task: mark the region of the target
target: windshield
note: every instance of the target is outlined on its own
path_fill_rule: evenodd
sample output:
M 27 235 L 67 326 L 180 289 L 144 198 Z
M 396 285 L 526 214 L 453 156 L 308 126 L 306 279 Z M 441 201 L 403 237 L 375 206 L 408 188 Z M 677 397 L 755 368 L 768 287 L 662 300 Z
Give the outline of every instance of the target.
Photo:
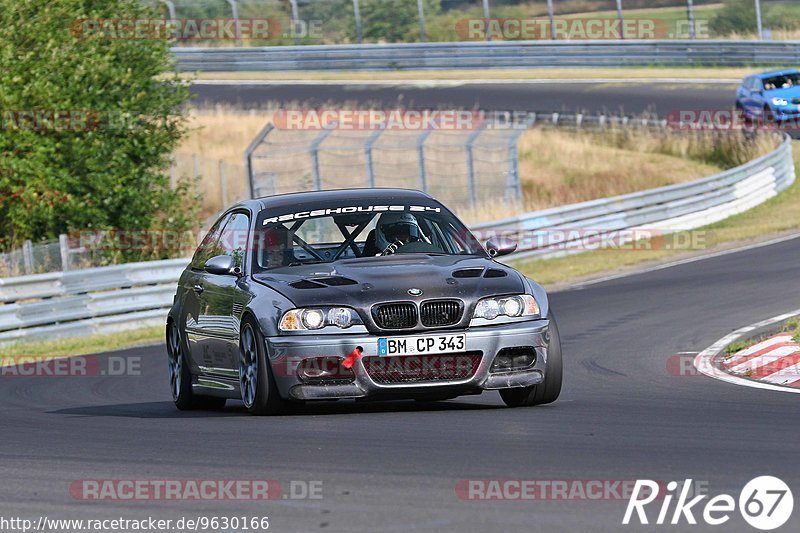
M 265 209 L 259 214 L 254 235 L 254 272 L 283 267 L 314 263 L 325 263 L 347 258 L 384 257 L 395 254 L 486 255 L 479 242 L 457 218 L 441 206 L 389 205 L 348 206 L 322 207 L 313 206 L 288 213 L 275 213 Z
M 800 73 L 789 73 L 764 79 L 764 89 L 766 90 L 787 89 L 796 87 L 800 87 Z

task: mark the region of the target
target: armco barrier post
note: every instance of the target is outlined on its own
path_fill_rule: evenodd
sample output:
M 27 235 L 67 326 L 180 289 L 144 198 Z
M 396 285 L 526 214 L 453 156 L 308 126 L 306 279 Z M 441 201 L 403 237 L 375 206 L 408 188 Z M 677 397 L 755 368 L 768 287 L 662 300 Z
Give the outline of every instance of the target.
M 292 31 L 294 35 L 294 39 L 295 45 L 300 45 L 300 32 L 298 31 L 299 23 L 299 12 L 298 7 L 297 0 L 290 0 L 292 16 L 292 21 L 291 19 L 292 27 Z
M 418 136 L 416 142 L 418 169 L 420 180 L 420 186 L 422 191 L 427 193 L 428 191 L 427 175 L 425 159 L 425 153 L 424 148 L 425 142 L 432 132 L 433 130 L 427 129 Z
M 171 20 L 175 20 L 177 18 L 176 15 L 174 3 L 170 0 L 159 0 L 167 6 L 168 12 Z
M 336 124 L 334 124 L 329 127 L 323 129 L 311 143 L 309 152 L 311 157 L 312 165 L 312 173 L 314 186 L 315 190 L 322 190 L 322 182 L 319 163 L 319 147 L 330 134 L 336 126 Z
M 491 41 L 490 24 L 490 11 L 489 0 L 483 0 L 483 8 L 486 36 L 485 34 L 486 41 Z
M 372 153 L 372 149 L 374 144 L 378 139 L 383 131 L 383 128 L 378 128 L 366 138 L 364 145 L 366 164 L 368 186 L 374 189 L 376 181 L 374 173 L 374 169 Z
M 32 242 L 29 240 L 25 240 L 22 247 L 23 264 L 24 274 L 32 274 L 34 269 L 33 262 L 33 255 Z
M 70 269 L 70 253 L 68 237 L 66 234 L 59 234 L 59 247 L 63 272 L 68 272 Z
M 419 17 L 420 35 L 420 42 L 425 42 L 426 38 L 425 33 L 425 24 L 424 11 L 423 0 L 417 0 L 418 13 Z
M 357 43 L 362 45 L 362 30 L 360 10 L 359 4 L 359 0 L 353 0 L 354 15 L 356 35 Z
M 235 38 L 234 42 L 237 47 L 241 45 L 241 30 L 238 15 L 238 8 L 236 0 L 227 0 L 227 1 L 231 8 L 232 14 L 234 21 L 235 34 Z
M 227 184 L 224 164 L 224 160 L 219 160 L 219 169 L 220 191 L 221 205 L 221 209 L 225 209 L 227 205 Z
M 465 144 L 467 155 L 467 165 L 468 175 L 467 175 L 469 194 L 470 204 L 473 208 L 477 203 L 477 195 L 475 178 L 474 157 L 473 150 L 474 144 L 486 127 L 485 123 L 483 123 L 476 130 L 469 135 Z
M 273 123 L 268 123 L 259 133 L 246 149 L 244 159 L 249 187 L 249 192 L 250 198 L 255 198 L 255 179 L 253 167 L 253 155 L 255 151 L 263 142 L 269 134 L 274 128 Z
M 514 131 L 509 141 L 508 148 L 508 168 L 506 188 L 504 196 L 507 204 L 515 201 L 520 202 L 522 198 L 521 180 L 519 174 L 519 158 L 517 144 L 520 137 L 526 130 L 522 127 Z

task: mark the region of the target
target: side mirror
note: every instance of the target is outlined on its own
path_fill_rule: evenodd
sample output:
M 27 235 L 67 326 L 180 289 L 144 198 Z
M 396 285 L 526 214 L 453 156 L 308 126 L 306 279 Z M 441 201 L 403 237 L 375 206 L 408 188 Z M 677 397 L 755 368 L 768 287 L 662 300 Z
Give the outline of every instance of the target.
M 205 263 L 204 268 L 207 273 L 218 275 L 239 275 L 238 268 L 235 268 L 235 265 L 233 257 L 226 255 L 220 255 L 211 258 Z
M 509 238 L 504 238 L 499 241 L 493 237 L 486 241 L 485 247 L 492 258 L 507 255 L 513 253 L 517 248 L 517 242 Z

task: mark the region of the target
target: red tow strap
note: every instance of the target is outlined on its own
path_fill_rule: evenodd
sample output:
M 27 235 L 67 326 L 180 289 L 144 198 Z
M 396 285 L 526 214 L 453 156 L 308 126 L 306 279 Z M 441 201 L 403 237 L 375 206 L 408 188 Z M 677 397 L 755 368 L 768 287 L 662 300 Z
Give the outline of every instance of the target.
M 360 348 L 356 347 L 344 360 L 342 363 L 342 366 L 347 369 L 351 369 L 360 357 L 362 355 L 362 351 Z

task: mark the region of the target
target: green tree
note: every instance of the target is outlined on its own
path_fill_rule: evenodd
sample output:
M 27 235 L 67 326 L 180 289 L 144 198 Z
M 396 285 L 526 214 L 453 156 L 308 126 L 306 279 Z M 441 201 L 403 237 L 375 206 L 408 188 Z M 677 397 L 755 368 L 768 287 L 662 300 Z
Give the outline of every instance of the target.
M 757 28 L 755 5 L 754 0 L 725 0 L 724 6 L 711 20 L 709 24 L 710 30 L 718 35 L 727 35 L 733 33 L 748 33 L 755 32 Z
M 363 37 L 367 41 L 408 42 L 419 40 L 419 18 L 417 2 L 413 0 L 361 0 L 360 6 L 362 18 Z M 426 21 L 431 20 L 441 12 L 439 0 L 424 0 L 423 7 Z
M 88 230 L 182 230 L 195 225 L 195 200 L 189 183 L 183 181 L 173 190 L 167 172 L 169 158 L 187 128 L 183 108 L 189 92 L 172 71 L 169 43 L 165 38 L 128 39 L 115 37 L 109 25 L 105 31 L 91 32 L 81 20 L 144 19 L 154 14 L 135 0 L 0 0 L 0 23 L 4 32 L 0 47 L 0 249 L 16 248 L 24 239 L 43 240 L 55 238 L 60 233 Z M 147 250 L 124 253 L 129 259 L 148 254 Z

